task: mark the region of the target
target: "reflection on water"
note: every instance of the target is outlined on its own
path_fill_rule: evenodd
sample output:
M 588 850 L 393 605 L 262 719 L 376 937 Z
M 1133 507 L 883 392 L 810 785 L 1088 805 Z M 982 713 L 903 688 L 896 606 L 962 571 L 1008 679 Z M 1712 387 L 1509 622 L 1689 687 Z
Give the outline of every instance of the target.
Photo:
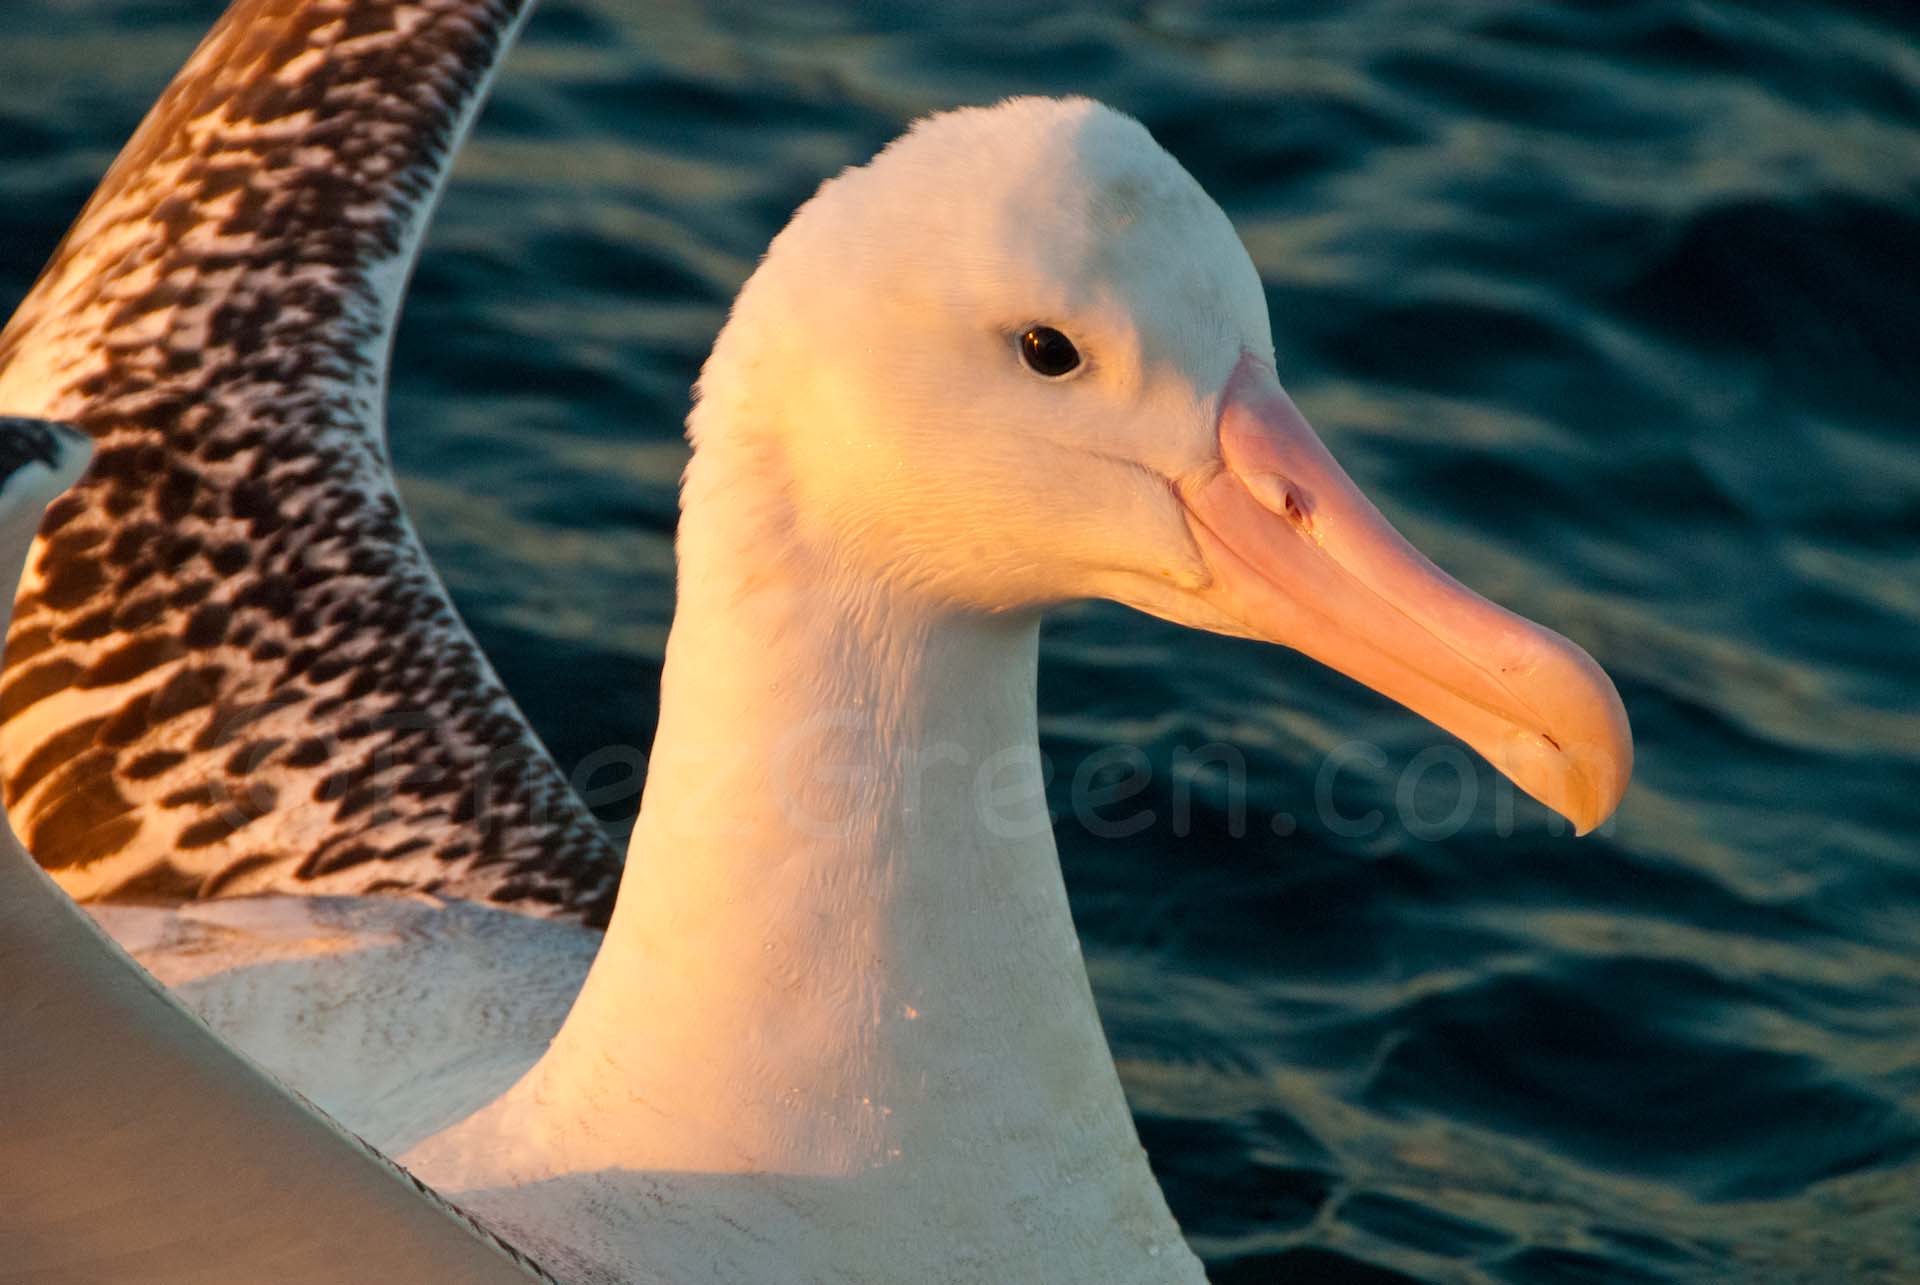
M 1503 0 L 1166 6 L 547 3 L 507 69 L 435 227 L 399 343 L 391 435 L 416 516 L 465 613 L 562 762 L 649 740 L 671 590 L 671 538 L 687 389 L 730 296 L 773 231 L 823 176 L 868 154 L 920 111 L 1022 91 L 1089 92 L 1141 117 L 1234 216 L 1266 280 L 1284 378 L 1350 470 L 1413 539 L 1465 581 L 1585 644 L 1618 680 L 1638 733 L 1638 779 L 1615 826 L 1579 842 L 1479 767 L 1433 766 L 1440 735 L 1297 656 L 1185 632 L 1102 605 L 1063 611 L 1046 632 L 1043 701 L 1064 858 L 1103 1010 L 1149 1150 L 1215 1280 L 1878 1280 L 1920 1275 L 1920 790 L 1920 685 L 1920 452 L 1912 427 L 1920 271 L 1920 64 L 1894 7 L 1657 2 L 1610 6 Z M 218 7 L 205 2 L 16 0 L 0 18 L 0 294 L 18 297 L 126 134 Z M 1078 776 L 1103 799 L 1091 826 L 1070 797 Z M 605 814 L 630 818 L 634 793 L 607 779 Z M 1199 753 L 1218 743 L 1244 756 L 1240 775 Z

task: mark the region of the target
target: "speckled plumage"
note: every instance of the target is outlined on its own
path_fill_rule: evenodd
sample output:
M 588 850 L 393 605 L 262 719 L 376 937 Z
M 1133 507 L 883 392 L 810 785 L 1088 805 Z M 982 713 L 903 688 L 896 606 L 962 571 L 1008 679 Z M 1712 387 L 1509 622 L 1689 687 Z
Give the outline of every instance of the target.
M 567 786 L 456 615 L 396 497 L 384 449 L 385 364 L 400 296 L 435 195 L 495 66 L 526 14 L 522 0 L 236 0 L 152 110 L 0 338 L 0 412 L 73 421 L 96 439 L 96 456 L 83 481 L 49 510 L 17 599 L 0 690 L 0 765 L 9 815 L 37 859 L 77 896 L 192 896 L 271 890 L 346 893 L 413 888 L 605 922 L 617 881 L 619 854 Z

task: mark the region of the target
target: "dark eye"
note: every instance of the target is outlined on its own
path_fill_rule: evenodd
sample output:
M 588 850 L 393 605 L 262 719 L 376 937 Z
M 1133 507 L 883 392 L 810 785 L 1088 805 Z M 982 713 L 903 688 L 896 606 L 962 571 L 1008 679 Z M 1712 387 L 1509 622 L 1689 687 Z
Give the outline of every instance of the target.
M 1029 368 L 1043 377 L 1056 378 L 1063 376 L 1077 368 L 1081 362 L 1080 354 L 1070 339 L 1057 329 L 1044 326 L 1035 326 L 1026 331 L 1019 340 L 1022 357 Z

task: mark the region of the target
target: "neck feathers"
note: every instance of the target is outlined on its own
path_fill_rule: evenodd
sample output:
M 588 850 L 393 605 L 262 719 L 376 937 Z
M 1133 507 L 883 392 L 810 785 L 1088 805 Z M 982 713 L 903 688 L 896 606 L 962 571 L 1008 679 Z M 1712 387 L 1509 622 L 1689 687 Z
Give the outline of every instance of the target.
M 776 475 L 712 471 L 713 456 L 690 469 L 681 544 L 681 596 L 663 676 L 660 730 L 610 933 L 576 1006 L 545 1059 L 488 1115 L 409 1161 L 463 1170 L 461 1185 L 605 1183 L 609 1174 L 633 1175 L 695 1222 L 677 1234 L 726 1240 L 713 1209 L 760 1224 L 798 1209 L 838 1272 L 865 1261 L 880 1275 L 919 1276 L 985 1245 L 1016 1276 L 1051 1262 L 1048 1279 L 1162 1279 L 1189 1259 L 1146 1167 L 1092 1001 L 1046 813 L 1035 725 L 1036 620 L 955 612 L 850 580 L 792 534 Z M 915 1226 L 916 1244 L 901 1248 L 899 1227 Z

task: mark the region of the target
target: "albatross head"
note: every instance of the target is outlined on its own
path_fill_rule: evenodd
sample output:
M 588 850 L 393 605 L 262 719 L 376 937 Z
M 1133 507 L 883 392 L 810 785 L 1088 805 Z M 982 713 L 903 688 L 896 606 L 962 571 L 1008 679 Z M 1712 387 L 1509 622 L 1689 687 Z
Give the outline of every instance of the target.
M 1631 773 L 1631 737 L 1616 689 L 1578 646 L 1475 595 L 1416 552 L 1357 489 L 1294 406 L 1276 377 L 1265 296 L 1257 273 L 1224 213 L 1136 121 L 1087 100 L 1021 99 L 928 118 L 870 162 L 829 181 L 781 233 L 745 289 L 702 377 L 695 456 L 735 448 L 778 477 L 785 547 L 810 550 L 836 571 L 947 610 L 1007 613 L 1086 596 L 1114 599 L 1178 623 L 1292 646 L 1394 699 L 1460 737 L 1584 833 L 1612 813 Z

